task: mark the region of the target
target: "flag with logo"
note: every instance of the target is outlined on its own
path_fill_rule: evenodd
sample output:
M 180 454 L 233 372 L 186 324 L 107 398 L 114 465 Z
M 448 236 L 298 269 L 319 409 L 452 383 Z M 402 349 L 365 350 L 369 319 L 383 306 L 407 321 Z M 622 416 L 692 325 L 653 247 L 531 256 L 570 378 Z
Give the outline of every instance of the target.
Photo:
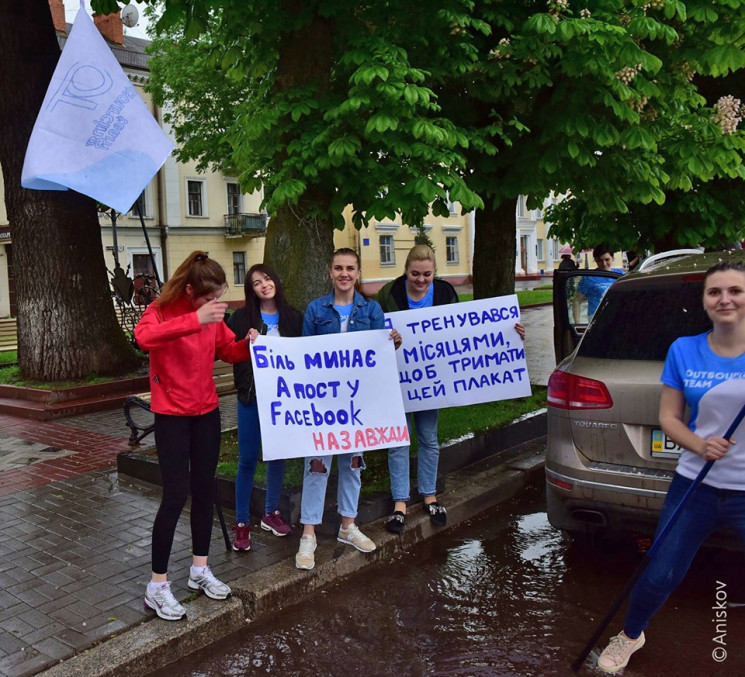
M 173 143 L 163 132 L 83 7 L 83 0 L 46 94 L 26 151 L 21 183 L 24 188 L 40 190 L 75 190 L 121 212 L 128 211 L 173 150 Z

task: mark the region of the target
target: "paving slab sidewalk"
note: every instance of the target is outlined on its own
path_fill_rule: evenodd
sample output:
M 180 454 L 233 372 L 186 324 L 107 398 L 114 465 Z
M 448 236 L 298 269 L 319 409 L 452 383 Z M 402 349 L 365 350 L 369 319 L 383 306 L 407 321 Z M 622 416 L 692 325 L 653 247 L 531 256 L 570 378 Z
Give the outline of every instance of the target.
M 254 529 L 251 553 L 226 553 L 219 526 L 215 524 L 210 562 L 217 576 L 231 583 L 236 594 L 227 604 L 201 598 L 188 602 L 189 620 L 185 623 L 167 623 L 142 610 L 142 598 L 150 567 L 150 530 L 159 502 L 160 488 L 116 473 L 116 454 L 126 449 L 129 434 L 120 409 L 42 422 L 0 414 L 0 677 L 21 677 L 47 671 L 49 675 L 144 674 L 184 653 L 199 648 L 196 636 L 209 641 L 279 605 L 309 594 L 332 581 L 381 560 L 396 549 L 406 549 L 435 534 L 426 516 L 410 517 L 402 539 L 385 532 L 381 520 L 365 528 L 379 545 L 377 552 L 367 556 L 326 537 L 319 538 L 318 563 L 314 572 L 300 572 L 293 567 L 300 532 L 298 527 L 284 540 Z M 542 441 L 534 448 L 512 450 L 495 466 L 476 464 L 448 475 L 443 499 L 449 510 L 450 526 L 509 496 L 542 468 Z M 529 330 L 526 346 L 532 383 L 545 384 L 551 367 L 544 351 L 528 341 L 545 341 L 550 309 L 526 309 L 522 318 Z M 177 598 L 187 599 L 186 579 L 191 558 L 188 516 L 185 512 L 178 527 L 169 569 Z M 235 395 L 221 398 L 222 429 L 235 427 Z M 526 456 L 527 469 L 514 464 L 514 454 Z
M 134 677 L 146 675 L 257 621 L 263 616 L 298 602 L 341 579 L 386 562 L 396 552 L 405 551 L 441 533 L 420 509 L 410 511 L 403 536 L 395 536 L 384 530 L 383 519 L 365 526 L 365 532 L 379 545 L 374 553 L 364 554 L 339 543 L 331 536 L 319 537 L 315 569 L 309 572 L 295 569 L 294 561 L 300 530 L 282 540 L 269 536 L 262 540 L 258 552 L 254 544 L 250 553 L 227 553 L 220 549 L 219 537 L 213 541 L 212 563 L 217 574 L 231 584 L 234 598 L 219 603 L 201 596 L 186 602 L 188 619 L 175 624 L 158 619 L 133 624 L 127 630 L 40 673 L 44 677 Z M 454 526 L 514 496 L 528 483 L 539 480 L 542 475 L 545 438 L 538 438 L 489 459 L 449 474 L 443 501 L 448 507 L 449 528 Z M 185 583 L 174 575 L 177 598 L 184 598 Z M 139 603 L 146 578 L 141 576 L 134 588 Z M 173 571 L 182 571 L 184 580 L 189 561 L 187 556 Z M 147 561 L 141 567 L 147 569 Z
M 374 555 L 365 555 L 336 542 L 332 537 L 320 537 L 316 570 L 302 573 L 293 567 L 300 529 L 283 539 L 254 528 L 250 553 L 226 552 L 219 525 L 214 526 L 210 562 L 217 576 L 231 584 L 236 595 L 227 604 L 200 597 L 187 603 L 189 619 L 186 623 L 168 623 L 143 610 L 142 595 L 149 577 L 151 527 L 159 502 L 161 488 L 116 473 L 115 454 L 126 448 L 128 432 L 117 409 L 43 424 L 0 414 L 0 676 L 19 677 L 46 672 L 51 675 L 145 674 L 200 646 L 263 614 L 382 559 L 395 549 L 405 549 L 436 534 L 425 515 L 410 518 L 402 538 L 387 534 L 380 520 L 365 528 L 380 546 Z M 541 440 L 535 447 L 507 451 L 495 469 L 477 464 L 448 475 L 445 498 L 451 526 L 489 507 L 495 496 L 506 498 L 527 480 L 526 472 L 500 466 L 517 455 L 528 456 L 531 471 L 542 467 Z M 169 568 L 177 599 L 190 599 L 186 584 L 191 557 L 188 507 L 178 526 Z M 224 429 L 235 425 L 233 400 L 222 405 Z M 25 446 L 30 453 L 25 460 L 15 453 Z M 47 460 L 30 462 L 45 454 L 51 454 Z

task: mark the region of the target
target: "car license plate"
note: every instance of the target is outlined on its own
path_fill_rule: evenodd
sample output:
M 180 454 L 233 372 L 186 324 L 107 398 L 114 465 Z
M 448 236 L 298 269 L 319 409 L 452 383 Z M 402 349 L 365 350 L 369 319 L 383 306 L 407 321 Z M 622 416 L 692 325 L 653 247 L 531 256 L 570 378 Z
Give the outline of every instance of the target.
M 677 459 L 680 455 L 682 448 L 671 439 L 660 429 L 652 428 L 651 445 L 651 456 L 654 458 L 660 458 Z

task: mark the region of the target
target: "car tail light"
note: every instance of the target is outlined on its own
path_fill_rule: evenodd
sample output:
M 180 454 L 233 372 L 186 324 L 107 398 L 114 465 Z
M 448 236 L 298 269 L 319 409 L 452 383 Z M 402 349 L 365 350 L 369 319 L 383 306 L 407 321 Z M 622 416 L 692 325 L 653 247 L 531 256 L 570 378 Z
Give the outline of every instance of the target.
M 558 370 L 552 373 L 548 385 L 548 403 L 552 406 L 563 409 L 603 409 L 613 407 L 613 402 L 605 384 L 600 381 L 579 376 Z
M 553 477 L 547 474 L 546 477 L 546 481 L 550 484 L 564 490 L 571 491 L 573 490 L 574 486 L 573 484 L 564 480 Z

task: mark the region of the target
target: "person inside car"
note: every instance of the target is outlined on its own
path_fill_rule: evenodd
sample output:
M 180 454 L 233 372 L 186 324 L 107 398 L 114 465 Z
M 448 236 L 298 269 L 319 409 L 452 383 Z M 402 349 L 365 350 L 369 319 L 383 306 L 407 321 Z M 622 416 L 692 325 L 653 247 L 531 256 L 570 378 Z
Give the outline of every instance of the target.
M 607 290 L 613 282 L 615 278 L 605 277 L 596 277 L 586 276 L 581 279 L 577 287 L 577 292 L 574 298 L 574 302 L 577 306 L 586 298 L 588 305 L 587 316 L 589 320 L 594 314 Z M 624 274 L 622 269 L 612 267 L 615 252 L 603 243 L 593 249 L 593 256 L 598 270 Z

